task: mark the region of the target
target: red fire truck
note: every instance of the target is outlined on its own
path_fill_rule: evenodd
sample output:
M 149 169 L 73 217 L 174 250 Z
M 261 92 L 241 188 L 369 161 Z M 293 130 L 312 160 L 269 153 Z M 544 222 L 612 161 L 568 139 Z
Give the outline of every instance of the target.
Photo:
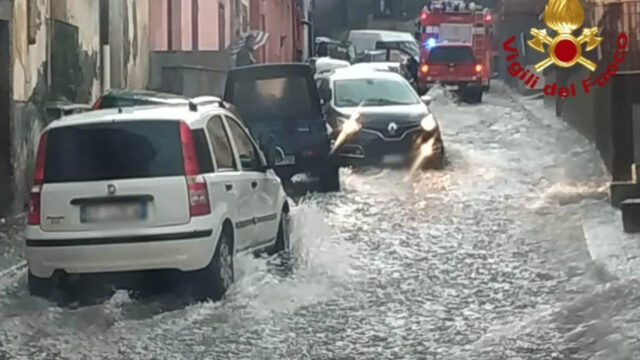
M 478 9 L 472 4 L 461 2 L 432 2 L 429 6 L 425 6 L 421 12 L 417 23 L 420 41 L 421 55 L 421 61 L 418 71 L 418 86 L 421 92 L 426 92 L 430 86 L 436 83 L 441 83 L 447 85 L 457 85 L 461 91 L 466 89 L 477 88 L 475 98 L 481 101 L 483 89 L 488 91 L 491 73 L 491 60 L 492 54 L 490 32 L 492 20 L 492 13 L 487 9 Z

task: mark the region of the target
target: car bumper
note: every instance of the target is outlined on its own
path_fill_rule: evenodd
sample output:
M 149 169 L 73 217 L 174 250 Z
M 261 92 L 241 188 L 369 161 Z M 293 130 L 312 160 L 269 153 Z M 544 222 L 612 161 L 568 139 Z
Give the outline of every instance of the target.
M 456 86 L 461 87 L 478 86 L 482 86 L 482 79 L 478 78 L 438 78 L 434 77 L 432 78 L 424 78 L 420 79 L 419 86 L 422 88 L 428 88 L 438 84 L 445 86 Z
M 120 233 L 105 234 L 63 233 L 42 232 L 38 226 L 29 226 L 27 230 L 26 256 L 30 272 L 35 276 L 42 278 L 49 278 L 57 271 L 62 271 L 68 274 L 84 274 L 152 270 L 169 270 L 192 271 L 204 268 L 210 263 L 220 230 L 209 227 L 199 219 L 200 225 L 192 223 L 188 225 L 168 228 L 152 229 L 132 235 Z
M 434 153 L 440 152 L 442 148 L 442 141 L 439 132 L 431 133 L 421 130 L 414 131 L 407 134 L 401 139 L 392 139 L 386 138 L 375 132 L 371 132 L 363 129 L 351 138 L 341 147 L 337 153 L 337 161 L 341 166 L 360 165 L 406 165 L 412 163 L 419 154 L 420 147 L 434 137 Z

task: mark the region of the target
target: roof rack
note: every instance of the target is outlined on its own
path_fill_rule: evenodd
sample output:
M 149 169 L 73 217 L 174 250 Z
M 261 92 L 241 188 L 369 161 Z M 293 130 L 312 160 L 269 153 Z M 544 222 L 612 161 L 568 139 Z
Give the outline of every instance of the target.
M 216 105 L 222 108 L 227 108 L 226 104 L 221 98 L 213 96 L 200 96 L 190 99 L 189 100 L 189 110 L 193 112 L 198 111 L 198 106 L 212 105 Z

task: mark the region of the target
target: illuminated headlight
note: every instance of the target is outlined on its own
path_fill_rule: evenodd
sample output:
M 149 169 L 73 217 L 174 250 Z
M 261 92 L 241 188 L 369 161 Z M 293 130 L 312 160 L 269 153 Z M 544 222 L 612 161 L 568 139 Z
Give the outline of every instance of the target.
M 359 115 L 358 113 L 354 113 L 350 118 L 341 118 L 343 117 L 338 118 L 338 122 L 343 133 L 347 134 L 351 134 L 359 131 L 361 127 L 361 125 L 358 121 Z
M 429 132 L 434 131 L 437 127 L 438 126 L 433 115 L 434 114 L 429 113 L 421 122 L 421 125 L 424 130 Z

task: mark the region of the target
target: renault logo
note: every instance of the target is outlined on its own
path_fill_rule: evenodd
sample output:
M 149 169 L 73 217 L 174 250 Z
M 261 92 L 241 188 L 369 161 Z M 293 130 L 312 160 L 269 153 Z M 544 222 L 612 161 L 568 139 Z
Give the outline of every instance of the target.
M 110 185 L 107 185 L 107 191 L 109 195 L 115 195 L 116 193 L 116 186 L 112 184 L 108 184 Z
M 388 129 L 388 130 L 391 135 L 395 135 L 395 134 L 398 129 L 397 123 L 393 122 L 389 124 Z

